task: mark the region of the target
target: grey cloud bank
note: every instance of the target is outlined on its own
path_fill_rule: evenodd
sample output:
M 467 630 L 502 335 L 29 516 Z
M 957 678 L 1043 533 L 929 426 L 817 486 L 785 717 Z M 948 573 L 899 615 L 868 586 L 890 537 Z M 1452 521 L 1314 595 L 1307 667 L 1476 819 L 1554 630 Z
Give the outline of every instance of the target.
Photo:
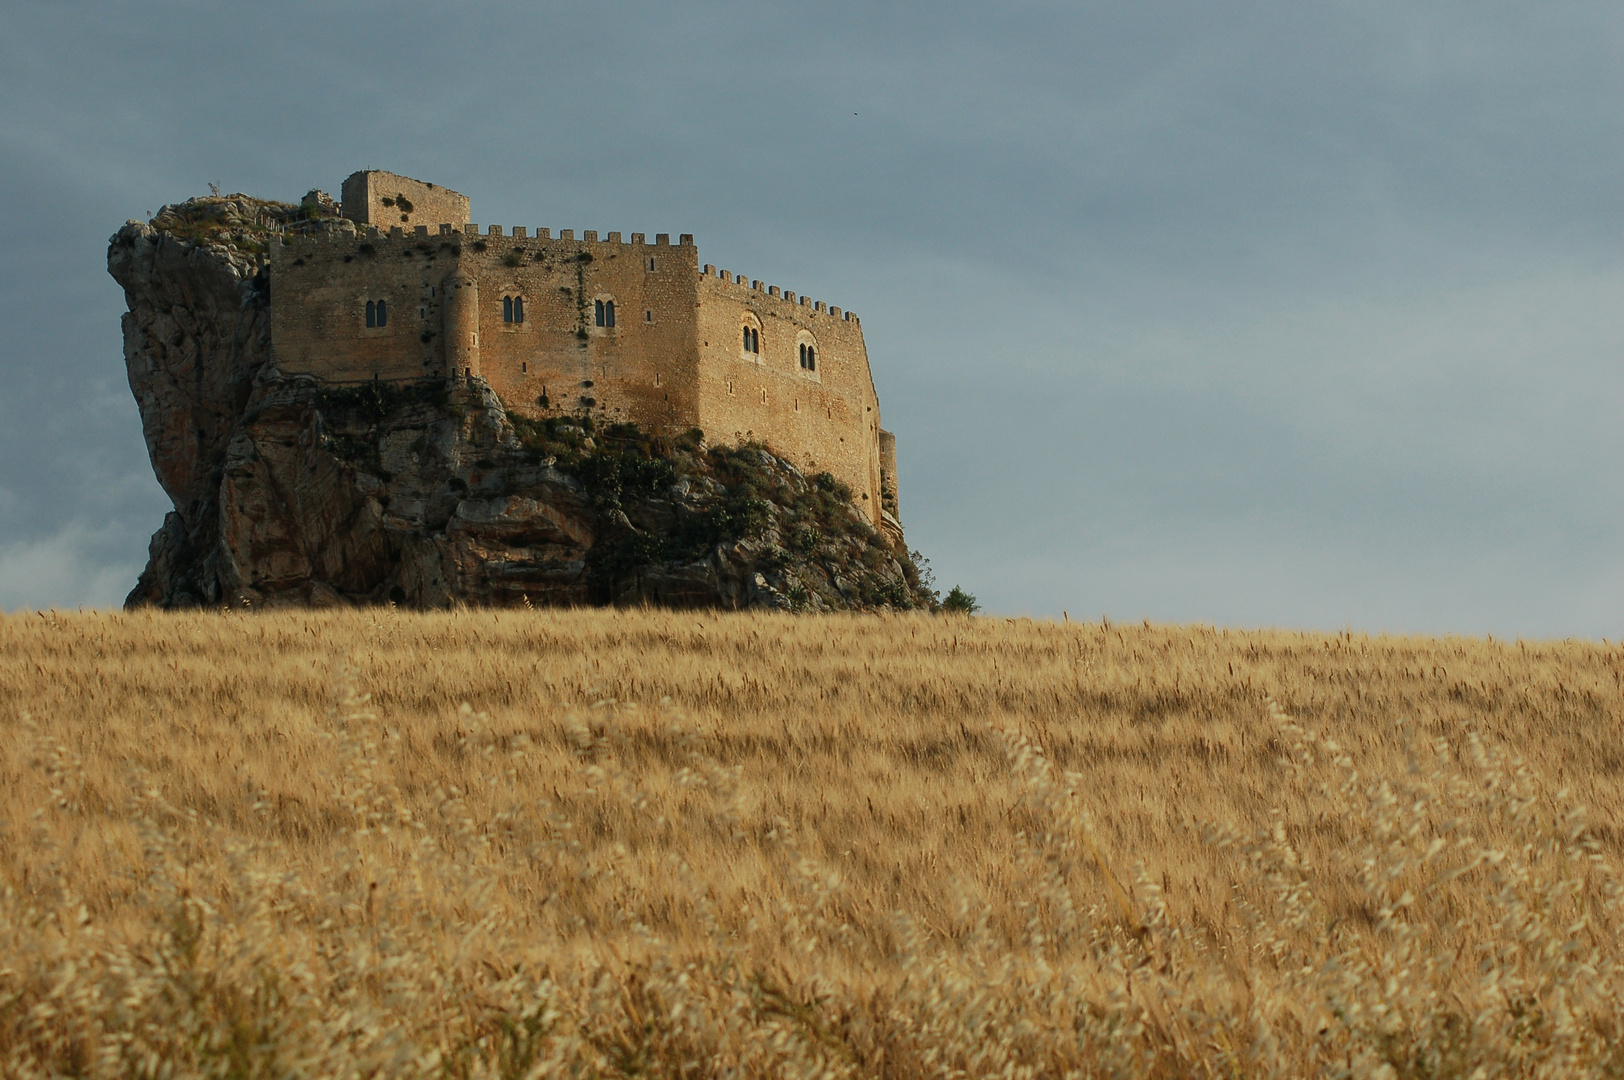
M 219 185 L 288 200 L 364 166 L 394 169 L 469 193 L 480 222 L 697 234 L 703 258 L 860 312 L 889 428 L 899 432 L 904 523 L 945 584 L 961 582 L 996 612 L 1302 626 L 1616 637 L 1624 632 L 1623 400 L 1624 40 L 1616 10 L 1599 4 L 1085 5 L 594 5 L 7 5 L 0 49 L 0 281 L 0 608 L 117 603 L 132 584 L 168 502 L 153 481 L 119 358 L 121 296 L 102 268 L 105 239 L 123 220 Z

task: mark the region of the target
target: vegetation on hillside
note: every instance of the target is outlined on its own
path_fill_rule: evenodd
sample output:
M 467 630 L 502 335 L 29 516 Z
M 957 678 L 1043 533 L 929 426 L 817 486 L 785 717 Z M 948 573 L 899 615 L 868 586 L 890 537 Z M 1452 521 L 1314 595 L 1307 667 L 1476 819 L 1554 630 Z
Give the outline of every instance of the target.
M 761 578 L 755 598 L 770 597 L 771 606 L 800 612 L 854 610 L 937 610 L 942 605 L 926 560 L 874 525 L 849 488 L 827 472 L 806 475 L 761 444 L 709 445 L 698 428 L 670 435 L 647 432 L 634 424 L 605 422 L 585 412 L 537 418 L 506 410 L 498 417 L 495 397 L 446 380 L 426 379 L 410 383 L 378 381 L 303 389 L 326 447 L 350 469 L 375 476 L 380 504 L 387 506 L 397 493 L 386 485 L 403 480 L 416 494 L 441 487 L 454 496 L 509 497 L 540 500 L 584 523 L 590 538 L 578 557 L 589 589 L 569 603 L 638 603 L 640 581 L 685 573 L 694 578 L 720 565 L 736 578 Z M 430 452 L 429 425 L 467 420 L 475 408 L 488 410 L 475 426 L 490 433 L 474 452 L 439 458 Z M 400 476 L 385 468 L 384 444 L 415 428 L 412 465 L 391 459 Z M 509 577 L 520 559 L 504 551 Z M 550 603 L 545 592 L 524 602 Z
M 1620 867 L 1624 654 L 1617 646 L 1271 633 L 891 615 L 800 619 L 664 611 L 410 614 L 375 610 L 343 613 L 27 615 L 0 618 L 0 1071 L 9 1076 L 1050 1076 L 1445 1077 L 1618 1075 L 1624 1000 Z
M 590 559 L 597 574 L 614 579 L 647 564 L 688 562 L 702 558 L 718 544 L 741 539 L 768 544 L 767 566 L 781 570 L 815 559 L 849 582 L 850 602 L 869 607 L 888 605 L 898 610 L 937 607 L 938 598 L 908 552 L 896 551 L 854 504 L 851 490 L 825 471 L 806 477 L 758 443 L 707 446 L 698 428 L 674 438 L 649 433 L 632 423 L 595 424 L 589 415 L 574 415 L 535 420 L 513 413 L 507 414 L 531 460 L 550 459 L 561 470 L 578 478 L 599 512 L 631 509 L 639 500 L 660 499 L 674 484 L 697 485 L 716 494 L 702 513 L 680 519 L 670 532 L 636 531 L 595 545 Z M 809 606 L 811 585 L 799 578 L 788 586 L 788 599 L 797 610 Z M 849 602 L 837 592 L 825 587 L 820 603 L 837 609 Z
M 240 193 L 223 196 L 217 194 L 192 198 L 180 203 L 166 204 L 151 219 L 152 226 L 176 239 L 199 244 L 220 244 L 250 253 L 266 254 L 271 239 L 276 236 L 324 229 L 340 221 L 337 207 L 330 202 L 322 203 L 309 196 L 300 205 L 255 198 Z

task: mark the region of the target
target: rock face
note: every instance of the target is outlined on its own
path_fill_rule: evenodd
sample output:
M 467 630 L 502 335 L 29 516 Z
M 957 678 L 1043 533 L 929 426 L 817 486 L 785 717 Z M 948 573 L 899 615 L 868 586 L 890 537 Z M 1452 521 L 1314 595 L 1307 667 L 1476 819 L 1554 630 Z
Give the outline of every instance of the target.
M 893 522 L 875 531 L 841 486 L 826 476 L 806 477 L 762 447 L 707 447 L 700 432 L 670 440 L 623 427 L 597 431 L 584 416 L 537 423 L 512 415 L 480 379 L 338 388 L 277 371 L 268 333 L 274 287 L 259 255 L 269 230 L 353 229 L 313 194 L 299 207 L 229 196 L 166 207 L 151 223 L 128 222 L 109 244 L 109 271 L 125 290 L 124 351 L 154 470 L 175 506 L 151 541 L 149 563 L 126 604 L 163 606 L 394 603 L 406 606 L 644 603 L 689 607 L 825 610 L 935 606 Z

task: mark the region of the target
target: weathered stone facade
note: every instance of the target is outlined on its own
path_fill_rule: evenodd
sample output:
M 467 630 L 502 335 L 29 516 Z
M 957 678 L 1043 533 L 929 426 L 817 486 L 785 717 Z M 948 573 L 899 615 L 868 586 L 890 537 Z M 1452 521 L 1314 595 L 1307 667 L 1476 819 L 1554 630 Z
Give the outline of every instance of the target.
M 416 223 L 465 222 L 469 219 L 470 203 L 468 198 L 452 190 L 383 171 L 367 170 L 354 173 L 343 182 L 341 193 L 344 216 L 358 224 L 371 225 L 385 229 L 393 227 L 413 228 Z
M 630 421 L 652 431 L 677 433 L 698 427 L 714 441 L 759 441 L 807 472 L 828 472 L 848 485 L 874 524 L 892 526 L 881 504 L 895 505 L 894 439 L 882 450 L 880 415 L 859 320 L 851 313 L 699 263 L 692 236 L 608 235 L 480 226 L 467 223 L 467 200 L 453 192 L 382 172 L 354 174 L 344 185 L 344 216 L 362 225 L 354 237 L 342 232 L 283 238 L 271 243 L 272 339 L 277 368 L 338 383 L 452 377 L 485 381 L 510 411 L 536 419 L 585 411 L 604 421 Z M 394 223 L 402 193 L 412 208 L 406 226 Z M 425 206 L 441 211 L 441 221 L 430 223 L 423 216 Z

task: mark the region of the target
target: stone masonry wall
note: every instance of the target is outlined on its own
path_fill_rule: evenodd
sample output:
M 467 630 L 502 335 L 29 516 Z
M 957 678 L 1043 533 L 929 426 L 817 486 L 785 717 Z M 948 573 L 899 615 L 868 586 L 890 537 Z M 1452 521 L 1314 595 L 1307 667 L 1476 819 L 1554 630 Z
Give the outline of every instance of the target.
M 341 190 L 342 212 L 345 217 L 360 224 L 370 224 L 386 230 L 392 227 L 403 227 L 409 231 L 420 223 L 434 227 L 441 223 L 461 224 L 469 219 L 470 200 L 456 191 L 395 174 L 376 170 L 354 172 L 345 180 Z
M 348 237 L 297 237 L 272 246 L 272 335 L 278 369 L 341 382 L 469 374 L 484 378 L 509 409 L 534 418 L 588 411 L 603 421 L 632 421 L 649 430 L 678 432 L 697 426 L 716 442 L 760 441 L 807 473 L 827 471 L 846 483 L 872 520 L 881 523 L 879 413 L 860 325 L 850 314 L 769 287 L 719 278 L 712 266 L 701 269 L 689 235 L 673 246 L 663 233 L 650 245 L 642 235 L 560 233 L 446 224 Z M 477 295 L 472 322 L 460 324 L 446 305 L 446 282 L 454 272 L 469 275 Z M 389 322 L 379 329 L 364 325 L 367 300 L 388 302 Z M 760 355 L 744 352 L 741 331 L 747 322 L 759 330 Z M 598 327 L 595 302 L 614 301 L 615 327 Z M 523 321 L 504 321 L 504 300 L 522 299 Z M 799 367 L 799 344 L 816 348 L 816 371 Z M 468 349 L 448 348 L 447 326 L 456 327 Z M 468 302 L 469 291 L 456 290 L 457 302 Z
M 887 508 L 900 521 L 900 492 L 897 469 L 896 436 L 892 433 L 883 429 L 878 432 L 882 484 L 889 488 L 890 504 Z
M 859 322 L 842 312 L 783 293 L 777 287 L 746 281 L 707 266 L 698 281 L 698 329 L 700 364 L 698 425 L 711 437 L 730 441 L 759 440 L 806 472 L 827 471 L 851 486 L 854 497 L 877 524 L 880 519 L 879 409 Z M 799 345 L 804 341 L 816 347 L 816 369 L 808 373 L 799 366 Z M 760 354 L 744 351 L 742 329 L 747 322 L 759 331 Z
M 464 245 L 462 265 L 480 281 L 480 371 L 510 409 L 532 416 L 558 415 L 586 410 L 603 419 L 635 422 L 649 430 L 683 431 L 697 424 L 694 326 L 696 251 L 689 236 L 674 246 L 663 233 L 650 245 L 642 234 L 632 234 L 629 243 L 616 231 L 600 240 L 593 230 L 576 239 L 570 229 L 561 237 L 522 235 L 529 230 L 513 229 L 504 237 L 493 227 Z M 509 296 L 523 299 L 523 322 L 504 323 L 503 300 Z M 614 303 L 615 326 L 597 326 L 596 303 Z
M 289 373 L 313 373 L 336 382 L 420 378 L 445 374 L 440 337 L 440 282 L 455 265 L 460 235 L 430 237 L 392 238 L 377 236 L 346 237 L 339 233 L 270 243 L 273 301 L 271 308 L 272 339 L 278 368 Z M 389 318 L 382 328 L 366 328 L 365 309 L 367 301 L 387 301 Z

